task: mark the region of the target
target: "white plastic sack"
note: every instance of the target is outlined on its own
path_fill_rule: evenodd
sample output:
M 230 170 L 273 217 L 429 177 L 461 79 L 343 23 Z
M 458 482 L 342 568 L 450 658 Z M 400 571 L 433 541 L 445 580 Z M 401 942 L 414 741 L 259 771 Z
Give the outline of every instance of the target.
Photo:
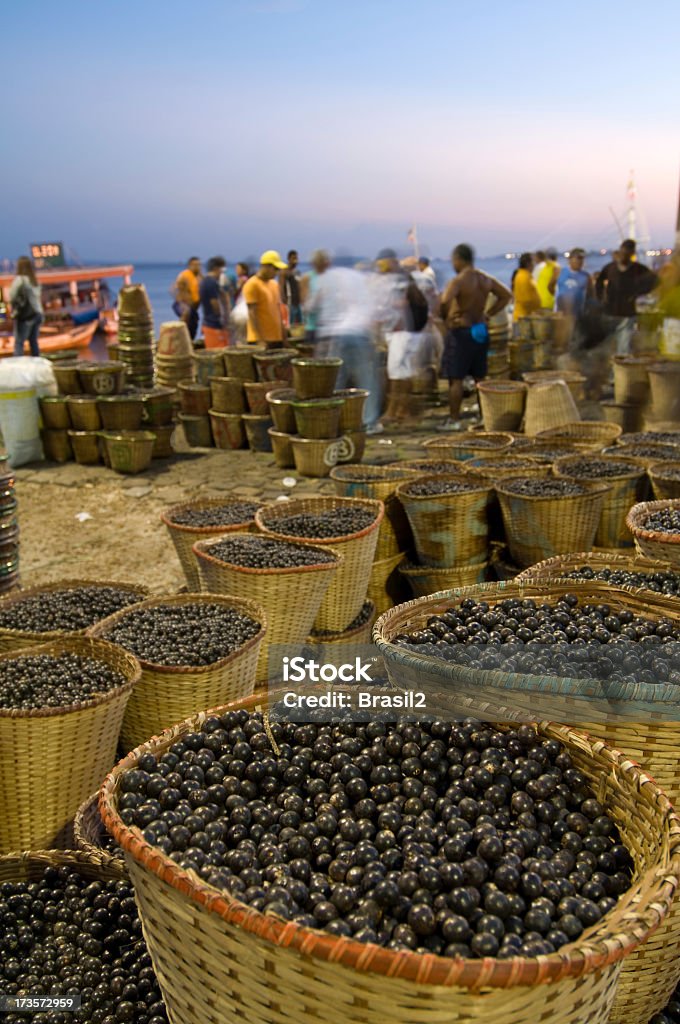
M 39 461 L 44 457 L 40 435 L 40 414 L 36 389 L 26 388 L 13 391 L 6 390 L 0 391 L 0 428 L 4 445 L 8 453 L 10 463 L 14 468 L 30 462 Z M 20 358 L 13 362 L 22 362 Z M 34 362 L 41 362 L 44 360 L 34 360 Z
M 248 309 L 247 304 L 243 295 L 240 295 L 231 312 L 231 321 L 233 325 L 242 327 L 248 324 Z
M 38 397 L 56 397 L 58 393 L 58 388 L 50 361 L 41 357 L 11 357 L 0 360 L 0 392 L 7 391 L 16 391 L 22 389 L 33 389 Z
M 400 380 L 412 378 L 420 372 L 420 361 L 419 356 L 422 345 L 422 339 L 420 333 L 413 333 L 405 331 L 386 332 L 386 339 L 388 348 L 387 359 L 387 370 L 388 378 L 392 380 Z

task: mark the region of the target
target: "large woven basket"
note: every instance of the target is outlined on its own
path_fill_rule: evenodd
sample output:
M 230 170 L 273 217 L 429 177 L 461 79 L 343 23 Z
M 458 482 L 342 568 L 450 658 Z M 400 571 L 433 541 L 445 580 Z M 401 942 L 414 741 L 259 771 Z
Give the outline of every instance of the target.
M 48 708 L 37 710 L 0 710 L 0 851 L 51 847 L 65 844 L 68 827 L 82 801 L 92 792 L 113 764 L 122 718 L 133 686 L 140 679 L 140 665 L 135 658 L 113 645 L 75 635 L 3 655 L 0 661 L 39 653 L 57 656 L 64 653 L 90 657 L 108 665 L 124 677 L 125 683 L 112 691 L 98 695 L 86 704 L 69 708 Z
M 531 566 L 516 577 L 516 582 L 535 581 L 566 578 L 567 574 L 586 565 L 594 569 L 607 569 L 648 573 L 651 577 L 655 573 L 673 571 L 667 562 L 647 558 L 632 550 L 624 552 L 597 552 L 597 551 L 569 553 L 553 557 Z M 621 584 L 610 584 L 620 589 Z
M 56 593 L 78 587 L 110 587 L 129 592 L 137 597 L 138 603 L 146 600 L 150 593 L 147 587 L 136 584 L 97 580 L 67 579 L 17 591 L 0 599 L 0 612 L 41 594 Z M 0 628 L 0 652 L 8 652 L 75 636 L 84 636 L 87 630 L 73 631 L 50 631 L 36 633 L 12 629 Z
M 547 429 L 561 426 L 567 423 L 576 421 L 580 418 L 578 410 L 572 394 L 568 386 L 564 380 L 560 379 L 531 385 L 526 397 L 524 427 L 525 433 L 529 436 L 534 436 Z
M 250 381 L 255 382 L 258 378 L 255 363 L 253 357 L 254 350 L 252 346 L 247 346 L 243 347 L 238 346 L 225 350 L 224 357 L 228 377 L 237 378 L 243 381 Z
M 512 433 L 506 432 L 469 431 L 464 433 L 432 438 L 422 442 L 428 459 L 452 459 L 464 461 L 473 458 L 507 451 L 513 443 L 514 439 Z
M 584 387 L 587 379 L 583 374 L 576 370 L 558 370 L 540 370 L 530 371 L 523 374 L 523 378 L 526 383 L 530 385 L 558 380 L 564 381 L 567 385 L 576 403 L 583 401 L 585 397 L 585 392 Z
M 417 556 L 421 564 L 443 569 L 487 562 L 489 533 L 488 508 L 492 490 L 491 484 L 480 475 L 478 482 L 467 473 L 464 477 L 446 476 L 425 477 L 421 480 L 447 480 L 473 483 L 474 489 L 462 492 L 431 495 L 418 495 L 411 493 L 412 481 L 406 481 L 398 486 L 396 493 L 404 508 L 412 529 Z
M 109 397 L 99 397 L 98 402 L 98 407 L 103 429 L 113 431 L 137 431 L 142 428 L 143 402 L 141 395 L 117 395 Z
M 199 715 L 127 756 L 106 779 L 99 798 L 105 825 L 125 850 L 148 944 L 171 1024 L 222 1024 L 237 1017 L 246 1024 L 288 1024 L 295 1020 L 324 1020 L 347 1024 L 495 1024 L 526 1024 L 543 1020 L 563 1024 L 607 1024 L 623 959 L 666 914 L 678 881 L 677 820 L 665 796 L 634 764 L 605 744 L 564 727 L 540 724 L 539 735 L 564 743 L 577 767 L 586 774 L 609 815 L 616 821 L 638 869 L 636 880 L 611 911 L 579 941 L 552 955 L 533 958 L 466 960 L 397 952 L 308 929 L 260 913 L 208 885 L 147 844 L 139 830 L 124 826 L 116 809 L 121 775 L 148 750 L 158 756 L 185 734 L 200 728 L 205 715 Z
M 601 515 L 594 542 L 595 546 L 606 548 L 633 547 L 633 539 L 626 522 L 627 513 L 634 504 L 646 496 L 647 480 L 644 464 L 638 463 L 636 467 L 613 476 L 608 476 L 602 481 L 612 485 L 604 496 Z M 553 469 L 556 476 L 569 478 L 583 483 L 593 478 L 580 477 L 572 467 L 577 463 L 582 461 L 582 456 L 577 455 L 559 459 L 554 464 Z M 611 456 L 598 456 L 603 462 L 627 462 Z
M 292 403 L 296 397 L 294 390 L 289 388 L 272 388 L 267 394 L 267 401 L 270 415 L 275 429 L 283 433 L 294 434 L 296 430 L 296 422 Z
M 58 868 L 65 867 L 90 881 L 115 881 L 123 879 L 126 875 L 123 862 L 114 860 L 110 863 L 105 863 L 99 858 L 82 849 L 74 850 L 35 849 L 28 851 L 7 853 L 0 856 L 0 883 L 9 882 L 41 882 L 46 868 Z
M 365 403 L 370 394 L 368 390 L 357 388 L 348 388 L 333 391 L 333 397 L 342 397 L 344 401 L 340 421 L 340 428 L 341 432 L 362 430 L 363 426 L 363 415 Z
M 671 534 L 645 529 L 643 525 L 647 517 L 652 513 L 666 508 L 680 509 L 680 499 L 667 500 L 651 502 L 642 502 L 635 505 L 629 511 L 626 522 L 633 535 L 636 548 L 641 554 L 653 559 L 657 559 L 668 562 L 675 569 L 680 567 L 680 534 Z
M 232 414 L 243 414 L 246 410 L 245 396 L 242 379 L 231 377 L 215 377 L 209 378 L 209 383 L 211 398 L 211 407 L 213 411 Z
M 211 549 L 221 538 L 212 538 L 196 542 L 194 550 L 204 588 L 215 594 L 233 595 L 255 601 L 264 608 L 269 624 L 266 638 L 261 648 L 257 669 L 257 681 L 265 681 L 268 677 L 270 646 L 302 643 L 312 631 L 323 598 L 343 562 L 343 557 L 333 549 L 337 561 L 289 568 L 256 569 L 225 562 L 211 554 Z
M 77 849 L 89 857 L 92 861 L 101 865 L 119 875 L 127 876 L 123 851 L 117 847 L 105 828 L 99 811 L 97 791 L 81 804 L 75 816 L 73 823 L 73 837 Z
M 346 630 L 339 632 L 311 633 L 307 639 L 310 644 L 330 646 L 349 644 L 370 644 L 373 624 L 376 617 L 376 608 L 371 600 L 366 600 L 361 613 L 366 620 L 357 626 L 351 624 Z
M 408 589 L 399 572 L 400 567 L 406 559 L 406 555 L 401 552 L 394 555 L 373 561 L 367 592 L 369 599 L 374 603 L 378 616 L 390 608 L 403 602 L 408 594 Z
M 484 582 L 488 566 L 488 562 L 454 568 L 435 569 L 428 566 L 418 566 L 403 564 L 399 566 L 399 571 L 409 584 L 415 598 L 426 596 L 444 590 L 470 586 Z
M 252 415 L 261 416 L 269 416 L 269 408 L 267 400 L 267 394 L 272 390 L 272 386 L 271 382 L 265 381 L 252 382 L 246 381 L 243 385 L 247 404 L 249 410 Z
M 653 363 L 656 357 L 652 355 L 616 355 L 613 360 L 614 378 L 614 399 L 616 403 L 625 404 L 633 404 L 639 407 L 647 404 L 650 396 L 650 385 L 648 371 L 649 366 Z
M 305 538 L 311 543 L 330 547 L 343 555 L 343 562 L 332 580 L 320 606 L 314 624 L 315 630 L 342 631 L 357 617 L 367 597 L 367 590 L 377 543 L 379 530 L 384 514 L 384 504 L 377 500 L 329 496 L 269 504 L 262 507 L 256 515 L 256 523 L 260 530 L 279 539 L 295 542 L 300 539 L 279 532 L 277 525 L 282 518 L 299 514 L 326 512 L 347 505 L 354 505 L 371 511 L 376 516 L 371 524 L 355 534 L 328 539 L 324 538 Z
M 666 421 L 680 421 L 680 363 L 672 361 L 652 363 L 648 368 L 651 396 L 651 407 L 655 420 Z
M 414 478 L 419 475 L 418 470 L 405 468 L 401 462 L 384 466 L 364 465 L 347 465 L 334 467 L 330 473 L 339 496 L 348 497 L 370 498 L 383 501 L 386 510 L 379 531 L 374 560 L 379 560 L 391 557 L 411 546 L 413 537 L 409 523 L 402 505 L 395 493 L 397 486 L 403 481 Z
M 484 459 L 474 459 L 465 464 L 467 470 L 471 473 L 475 472 L 494 481 L 516 477 L 526 478 L 531 477 L 546 477 L 552 474 L 551 464 L 547 461 L 543 462 L 518 452 L 516 457 L 509 456 Z
M 652 462 L 648 465 L 647 470 L 655 500 L 663 500 L 680 498 L 680 461 L 676 462 L 665 460 L 660 460 L 656 462 Z M 675 471 L 677 476 L 670 476 L 668 471 Z
M 192 546 L 199 540 L 232 532 L 242 532 L 254 526 L 254 518 L 239 524 L 198 527 L 179 524 L 173 521 L 173 516 L 188 510 L 201 510 L 241 504 L 241 499 L 212 497 L 171 506 L 159 516 L 167 528 L 174 545 L 190 590 L 198 591 L 202 588 L 196 560 Z
M 315 358 L 296 358 L 291 361 L 293 386 L 299 399 L 323 398 L 332 396 L 340 369 L 342 365 L 342 360 L 338 358 Z
M 302 437 L 314 439 L 336 439 L 340 433 L 340 419 L 344 401 L 341 397 L 324 399 L 296 400 L 292 403 L 297 432 Z
M 551 465 L 558 458 L 571 454 L 592 452 L 594 450 L 592 444 L 561 440 L 555 441 L 530 438 L 527 444 L 517 451 L 518 457 L 531 459 L 541 463 L 547 462 Z
M 558 554 L 576 550 L 585 550 L 592 547 L 600 520 L 605 497 L 609 488 L 605 484 L 581 484 L 588 492 L 580 495 L 553 497 L 539 497 L 516 494 L 501 485 L 496 486 L 511 558 L 519 567 L 525 567 Z
M 261 627 L 257 634 L 229 655 L 207 666 L 156 665 L 140 658 L 141 677 L 134 687 L 125 712 L 120 739 L 121 745 L 128 750 L 195 711 L 197 707 L 209 707 L 226 700 L 240 699 L 251 694 L 255 688 L 257 662 L 262 642 L 267 631 L 267 616 L 262 606 L 253 600 L 210 593 L 189 593 L 146 601 L 134 610 L 166 606 L 180 606 L 190 604 L 220 604 L 226 608 L 233 608 L 258 622 Z M 109 617 L 90 629 L 88 636 L 106 639 L 114 627 L 125 619 L 128 611 L 124 610 Z
M 477 384 L 480 408 L 485 431 L 493 432 L 502 431 L 514 431 L 519 429 L 523 417 L 527 386 L 522 381 L 502 380 L 482 381 Z
M 566 423 L 557 427 L 541 431 L 537 436 L 538 440 L 573 441 L 585 444 L 591 444 L 595 450 L 614 444 L 623 431 L 618 425 L 604 421 L 590 420 L 581 420 L 574 422 Z

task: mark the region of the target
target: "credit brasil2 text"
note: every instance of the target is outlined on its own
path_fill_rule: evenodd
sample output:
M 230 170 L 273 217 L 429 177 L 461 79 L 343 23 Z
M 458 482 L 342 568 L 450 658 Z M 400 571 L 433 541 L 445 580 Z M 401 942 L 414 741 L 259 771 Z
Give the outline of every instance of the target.
M 320 708 L 325 709 L 389 710 L 426 709 L 425 693 L 410 691 L 406 693 L 378 693 L 358 690 L 352 692 L 331 690 L 323 694 L 301 693 L 293 691 L 286 692 L 283 698 L 283 703 L 286 708 L 308 710 Z

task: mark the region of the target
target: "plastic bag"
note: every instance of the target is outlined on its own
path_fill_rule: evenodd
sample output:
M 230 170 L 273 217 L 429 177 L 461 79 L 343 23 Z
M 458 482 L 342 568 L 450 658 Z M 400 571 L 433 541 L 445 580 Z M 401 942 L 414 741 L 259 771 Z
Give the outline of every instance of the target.
M 0 428 L 4 445 L 8 453 L 10 464 L 15 467 L 43 459 L 43 451 L 40 436 L 40 415 L 37 393 L 33 388 L 0 391 Z M 22 362 L 20 358 L 15 362 Z
M 22 357 L 3 358 L 0 362 L 0 392 L 27 389 L 33 389 L 38 398 L 45 397 L 56 397 L 58 393 L 57 384 L 50 361 L 41 357 Z
M 248 309 L 247 304 L 243 295 L 240 295 L 231 312 L 231 321 L 236 326 L 243 326 L 247 325 L 248 319 Z

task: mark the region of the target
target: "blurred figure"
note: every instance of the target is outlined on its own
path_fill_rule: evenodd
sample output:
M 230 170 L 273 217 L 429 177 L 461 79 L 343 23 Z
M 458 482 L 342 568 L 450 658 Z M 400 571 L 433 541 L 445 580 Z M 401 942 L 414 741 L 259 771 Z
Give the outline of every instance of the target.
M 511 294 L 504 285 L 474 267 L 474 251 L 470 245 L 461 243 L 452 251 L 452 265 L 456 274 L 447 287 L 442 298 L 442 314 L 447 328 L 442 361 L 442 371 L 449 381 L 449 394 L 450 416 L 440 425 L 439 430 L 461 430 L 460 411 L 463 394 L 463 380 L 470 375 L 476 382 L 486 377 L 489 340 L 487 320 L 497 316 L 510 302 Z M 488 304 L 491 295 L 496 299 Z
M 183 320 L 186 324 L 191 338 L 194 339 L 198 330 L 199 316 L 198 312 L 200 300 L 201 263 L 198 257 L 193 256 L 188 260 L 186 268 L 178 275 L 172 291 L 174 295 L 173 309 L 178 319 Z
M 676 250 L 668 261 L 659 269 L 658 276 L 657 300 L 659 308 L 665 317 L 680 319 L 680 250 Z
M 531 253 L 525 252 L 519 258 L 518 266 L 513 275 L 512 282 L 512 295 L 514 304 L 513 315 L 513 320 L 516 321 L 520 318 L 528 316 L 540 309 L 541 305 L 539 294 L 532 277 L 533 257 Z
M 221 286 L 220 282 L 226 263 L 223 257 L 219 256 L 210 259 L 207 264 L 206 274 L 201 280 L 199 290 L 201 310 L 203 318 L 203 333 L 206 349 L 221 348 L 229 345 L 229 334 L 226 326 L 229 318 L 230 306 L 228 295 Z
M 590 276 L 584 269 L 585 259 L 585 250 L 579 247 L 575 247 L 570 252 L 568 260 L 568 266 L 562 269 L 557 280 L 557 290 L 556 301 L 557 309 L 563 314 L 576 318 L 580 317 L 584 313 L 586 304 L 593 294 L 593 288 Z
M 24 356 L 24 342 L 29 341 L 31 356 L 36 357 L 40 355 L 38 338 L 41 324 L 43 320 L 43 308 L 41 300 L 41 288 L 37 281 L 32 261 L 28 256 L 22 256 L 17 260 L 16 274 L 10 286 L 8 295 L 14 326 L 15 347 L 14 352 L 15 357 Z
M 290 250 L 287 256 L 287 268 L 281 272 L 279 279 L 282 300 L 288 309 L 288 324 L 293 325 L 302 323 L 302 312 L 300 284 L 301 280 L 301 274 L 299 268 L 299 258 L 297 250 Z
M 248 313 L 247 336 L 247 343 L 282 342 L 284 337 L 284 326 L 281 313 L 281 302 L 279 286 L 276 279 L 278 271 L 286 269 L 287 265 L 276 250 L 268 250 L 260 257 L 260 266 L 258 272 L 246 281 L 242 289 L 242 294 L 247 306 Z
M 306 312 L 314 316 L 315 334 L 321 353 L 343 359 L 337 383 L 338 390 L 351 386 L 368 389 L 369 393 L 364 410 L 364 421 L 368 433 L 378 433 L 383 429 L 378 421 L 380 410 L 380 391 L 377 356 L 372 337 L 373 307 L 371 293 L 366 275 L 353 269 L 332 267 L 327 253 L 320 250 L 315 255 L 317 278 L 313 290 L 308 293 Z
M 249 265 L 244 262 L 238 262 L 236 265 L 236 279 L 235 302 L 240 297 L 243 286 L 251 275 Z
M 603 304 L 604 312 L 610 319 L 610 332 L 615 339 L 617 354 L 627 354 L 631 353 L 632 339 L 635 328 L 636 300 L 654 289 L 658 282 L 657 276 L 646 266 L 636 261 L 636 242 L 631 239 L 626 239 L 621 244 L 616 258 L 605 266 L 597 279 L 595 289 L 597 297 Z
M 432 267 L 429 259 L 425 257 L 419 257 L 418 262 L 418 270 L 421 274 L 430 279 L 436 291 L 439 291 L 436 275 L 434 270 Z
M 440 294 L 434 272 L 425 258 L 419 258 L 418 269 L 412 271 L 411 275 L 416 284 L 427 300 L 429 315 L 427 323 L 422 332 L 418 360 L 419 364 L 420 388 L 428 399 L 435 404 L 439 404 L 439 374 L 443 349 L 443 338 L 437 322 L 440 306 Z M 425 269 L 420 268 L 425 263 Z
M 555 305 L 555 299 L 556 287 L 561 268 L 557 260 L 559 256 L 554 248 L 548 248 L 545 253 L 536 253 L 536 263 L 533 273 L 533 279 L 538 292 L 542 309 L 553 310 Z M 538 257 L 544 255 L 543 260 L 539 261 Z
M 314 302 L 321 276 L 327 271 L 331 264 L 330 256 L 326 250 L 316 249 L 312 254 L 310 260 L 311 269 L 300 280 L 300 292 L 303 310 L 303 322 L 305 326 L 305 340 L 313 345 L 317 339 L 317 314 L 314 309 Z

